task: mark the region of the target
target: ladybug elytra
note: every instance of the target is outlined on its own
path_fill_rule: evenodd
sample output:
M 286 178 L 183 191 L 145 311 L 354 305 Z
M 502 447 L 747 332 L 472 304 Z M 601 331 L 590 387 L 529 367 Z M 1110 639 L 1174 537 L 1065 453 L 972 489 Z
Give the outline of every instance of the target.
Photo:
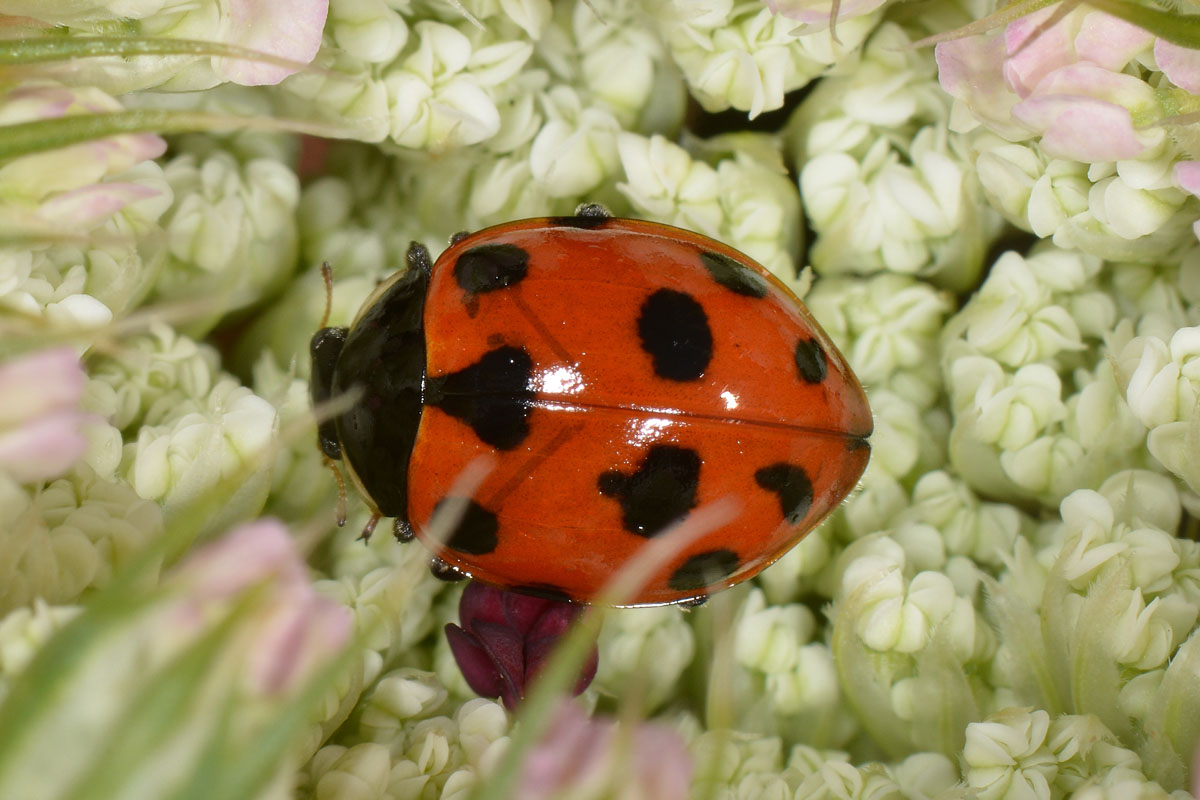
M 313 400 L 318 403 L 358 388 L 352 407 L 321 424 L 319 435 L 325 455 L 342 460 L 373 511 L 429 543 L 426 526 L 466 466 L 483 453 L 499 457 L 443 544 L 432 544 L 443 564 L 486 584 L 585 603 L 640 546 L 706 502 L 732 495 L 740 502 L 736 519 L 704 535 L 658 573 L 630 604 L 647 605 L 694 601 L 756 574 L 792 547 L 847 496 L 867 466 L 872 420 L 863 390 L 844 360 L 798 298 L 749 257 L 704 236 L 661 224 L 609 217 L 600 207 L 584 206 L 575 216 L 518 221 L 457 238 L 435 263 L 418 243 L 409 250 L 409 268 L 379 285 L 350 328 L 323 328 L 313 337 Z

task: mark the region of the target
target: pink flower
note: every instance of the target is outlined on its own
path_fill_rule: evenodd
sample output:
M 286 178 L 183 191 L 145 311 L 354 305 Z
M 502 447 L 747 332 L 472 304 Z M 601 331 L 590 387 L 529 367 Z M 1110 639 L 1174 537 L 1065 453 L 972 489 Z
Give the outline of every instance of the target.
M 1183 190 L 1195 196 L 1200 197 L 1200 161 L 1177 162 L 1174 166 L 1174 176 L 1176 181 Z M 1200 240 L 1200 219 L 1193 224 L 1194 233 Z
M 0 365 L 0 470 L 23 484 L 56 477 L 67 471 L 85 452 L 87 444 L 81 429 L 88 416 L 79 407 L 87 379 L 76 355 L 70 348 L 63 347 L 34 353 Z
M 292 690 L 347 643 L 352 626 L 350 610 L 315 592 L 304 561 L 285 527 L 278 520 L 264 519 L 235 528 L 223 537 L 190 555 L 175 575 L 172 584 L 184 587 L 183 600 L 171 611 L 173 635 L 191 634 L 212 624 L 213 611 L 252 598 L 251 608 L 244 612 L 241 629 L 229 651 L 246 665 L 240 672 L 251 690 L 261 695 L 275 695 Z
M 1200 95 L 1200 50 L 1190 49 L 1159 39 L 1154 44 L 1154 56 L 1160 70 L 1175 85 L 1194 95 Z
M 687 797 L 693 770 L 693 762 L 684 742 L 676 732 L 664 726 L 647 723 L 639 725 L 624 738 L 616 722 L 592 719 L 573 702 L 565 700 L 560 703 L 550 727 L 543 738 L 527 755 L 515 796 L 527 800 L 543 800 L 554 797 L 589 797 L 612 796 L 661 800 L 681 800 Z
M 1056 9 L 1044 9 L 1010 23 L 1002 31 L 938 44 L 936 56 L 942 88 L 966 104 L 979 119 L 1006 139 L 1017 140 L 1040 136 L 1043 150 L 1050 156 L 1088 162 L 1133 159 L 1163 138 L 1161 129 L 1142 129 L 1133 122 L 1157 111 L 1154 90 L 1141 79 L 1121 72 L 1129 62 L 1149 49 L 1155 38 L 1139 28 L 1107 14 L 1082 8 L 1072 11 L 1048 29 L 1039 31 Z
M 312 62 L 319 49 L 328 12 L 329 0 L 234 0 L 229 5 L 221 41 L 305 64 Z M 214 59 L 214 67 L 217 73 L 228 80 L 243 85 L 274 85 L 294 73 L 295 69 L 282 65 L 236 59 Z
M 1038 82 L 1036 91 L 1013 107 L 1013 117 L 1042 133 L 1042 149 L 1050 156 L 1087 162 L 1110 161 L 1136 158 L 1146 146 L 1145 136 L 1134 128 L 1131 110 L 1154 103 L 1154 90 L 1139 78 L 1107 70 L 1089 63 L 1077 63 L 1057 69 Z
M 546 661 L 554 647 L 581 613 L 581 606 L 565 602 L 529 596 L 472 582 L 464 589 L 459 610 L 462 627 L 448 624 L 445 629 L 452 652 L 470 688 L 483 697 L 500 697 L 508 709 L 513 709 L 524 696 L 527 687 Z M 582 692 L 594 678 L 598 662 L 598 651 L 594 650 L 575 687 L 575 694 Z

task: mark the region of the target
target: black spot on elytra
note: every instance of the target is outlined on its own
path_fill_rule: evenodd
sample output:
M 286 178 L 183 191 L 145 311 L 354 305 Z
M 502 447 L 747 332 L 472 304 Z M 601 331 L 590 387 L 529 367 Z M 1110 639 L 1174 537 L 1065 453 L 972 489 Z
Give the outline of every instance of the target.
M 425 403 L 466 422 L 482 441 L 501 450 L 510 450 L 518 446 L 529 433 L 528 418 L 531 412 L 534 394 L 529 387 L 533 361 L 523 348 L 504 346 L 489 351 L 477 362 L 457 372 L 426 378 Z
M 498 543 L 498 520 L 495 514 L 469 499 L 462 515 L 445 541 L 447 547 L 456 551 L 473 555 L 485 555 L 494 551 Z M 435 516 L 448 499 L 444 498 L 435 505 Z
M 738 567 L 740 562 L 736 553 L 727 549 L 717 549 L 696 554 L 687 559 L 671 576 L 668 581 L 669 588 L 682 591 L 702 589 L 709 587 L 729 577 Z
M 634 534 L 647 537 L 656 535 L 695 507 L 701 460 L 696 451 L 669 445 L 655 445 L 650 448 L 638 469 L 629 476 L 615 469 L 603 473 L 598 480 L 598 488 L 602 494 L 616 498 L 622 507 L 624 528 Z
M 753 270 L 734 259 L 722 253 L 707 251 L 699 253 L 702 263 L 718 284 L 740 295 L 755 298 L 763 298 L 767 292 L 767 281 Z
M 564 589 L 548 584 L 532 584 L 513 587 L 512 591 L 543 599 L 549 600 L 562 603 L 569 603 L 573 602 L 572 598 Z
M 813 486 L 807 473 L 802 466 L 781 462 L 756 470 L 755 479 L 760 487 L 777 494 L 784 519 L 791 524 L 798 524 L 808 512 L 813 500 Z
M 642 349 L 651 356 L 655 373 L 661 377 L 679 382 L 695 380 L 702 376 L 713 356 L 713 338 L 704 309 L 694 298 L 685 293 L 668 289 L 659 289 L 649 296 L 641 306 L 638 328 Z
M 528 274 L 529 252 L 512 244 L 485 244 L 468 249 L 458 257 L 454 267 L 454 274 L 458 285 L 470 295 L 489 292 L 505 288 L 520 282 Z
M 826 356 L 822 347 L 815 339 L 810 340 L 802 339 L 797 342 L 794 355 L 800 378 L 805 382 L 811 384 L 818 384 L 825 379 L 827 372 L 827 365 Z

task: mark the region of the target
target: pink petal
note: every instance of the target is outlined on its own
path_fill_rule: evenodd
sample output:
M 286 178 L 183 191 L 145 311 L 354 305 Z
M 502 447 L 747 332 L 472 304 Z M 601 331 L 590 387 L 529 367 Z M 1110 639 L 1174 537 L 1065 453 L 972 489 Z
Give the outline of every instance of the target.
M 1013 124 L 1010 111 L 1019 98 L 1009 89 L 1002 76 L 1002 69 L 1006 53 L 1004 40 L 998 33 L 942 42 L 935 47 L 935 59 L 938 66 L 939 82 L 944 90 L 967 105 L 980 119 L 986 122 L 999 134 L 1007 138 L 1018 139 L 1028 135 L 1028 131 Z
M 58 477 L 72 467 L 86 451 L 87 444 L 80 427 L 89 417 L 76 410 L 56 412 L 42 417 L 33 422 L 0 434 L 0 472 L 6 473 L 19 483 L 30 483 Z
M 1176 181 L 1182 189 L 1200 198 L 1200 161 L 1184 161 L 1174 164 L 1174 176 Z
M 1174 178 L 1182 189 L 1195 196 L 1200 197 L 1200 161 L 1187 161 L 1174 164 Z M 1193 231 L 1196 237 L 1200 240 L 1200 218 L 1193 225 Z
M 269 578 L 308 582 L 306 568 L 286 527 L 277 520 L 267 518 L 239 526 L 215 541 L 193 552 L 180 567 L 178 576 L 194 585 L 196 598 L 201 601 L 224 598 L 237 594 Z
M 295 600 L 285 605 L 258 638 L 252 653 L 251 677 L 255 688 L 263 694 L 278 694 L 290 691 L 308 674 L 315 661 L 342 648 L 348 640 L 353 623 L 349 609 L 325 597 L 319 596 L 307 584 L 295 592 L 288 592 Z
M 1013 110 L 1014 116 L 1033 127 L 1044 129 L 1042 148 L 1045 153 L 1054 157 L 1086 162 L 1103 162 L 1135 158 L 1142 150 L 1142 146 L 1135 136 L 1129 111 L 1118 105 L 1086 97 L 1052 96 L 1031 98 L 1020 103 Z
M 1022 98 L 1027 97 L 1041 79 L 1054 70 L 1077 61 L 1074 44 L 1075 33 L 1078 27 L 1078 15 L 1069 15 L 1038 35 L 1032 41 L 1028 41 L 1042 24 L 1051 17 L 1055 9 L 1044 9 L 1010 23 L 1004 30 L 1005 51 L 1008 56 L 1003 67 L 1003 75 L 1009 86 Z
M 312 61 L 319 49 L 328 12 L 328 0 L 234 0 L 230 3 L 225 42 L 306 64 Z M 296 71 L 292 68 L 270 63 L 221 58 L 213 60 L 216 71 L 231 81 L 243 85 L 275 85 Z
M 1051 156 L 1082 161 L 1112 161 L 1137 157 L 1144 147 L 1136 135 L 1129 108 L 1152 100 L 1152 90 L 1140 79 L 1110 71 L 1085 62 L 1059 69 L 1039 82 L 1035 93 L 1012 108 L 1013 117 L 1043 133 L 1042 149 Z
M 650 723 L 639 726 L 634 737 L 633 752 L 634 768 L 643 796 L 660 800 L 685 800 L 689 795 L 694 767 L 692 757 L 680 735 L 675 731 L 664 726 Z
M 1158 38 L 1154 46 L 1154 55 L 1159 68 L 1172 83 L 1190 93 L 1196 95 L 1200 95 L 1200 50 L 1186 48 Z
M 71 348 L 61 347 L 40 351 L 0 364 L 0 425 L 18 425 L 45 413 L 77 408 L 87 383 L 87 378 L 76 354 Z
M 48 223 L 68 226 L 73 229 L 88 229 L 102 222 L 120 211 L 131 203 L 160 195 L 161 191 L 152 187 L 139 184 L 114 182 L 94 184 L 59 194 L 41 205 L 38 210 L 38 215 Z
M 1120 71 L 1136 56 L 1151 45 L 1155 36 L 1133 24 L 1102 12 L 1091 12 L 1086 15 L 1075 41 L 1075 49 L 1081 59 L 1086 60 L 1112 71 Z
M 604 723 L 592 719 L 573 702 L 564 699 L 560 701 L 550 726 L 539 743 L 532 748 L 524 759 L 519 786 L 514 796 L 527 800 L 538 800 L 561 796 L 572 787 L 588 780 L 593 773 L 606 767 L 614 731 L 613 723 Z

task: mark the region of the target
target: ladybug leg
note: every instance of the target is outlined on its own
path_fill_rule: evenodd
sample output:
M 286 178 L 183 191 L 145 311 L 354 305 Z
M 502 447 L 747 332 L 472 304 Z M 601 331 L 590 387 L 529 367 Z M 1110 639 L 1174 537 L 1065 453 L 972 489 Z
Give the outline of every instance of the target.
M 396 541 L 402 544 L 412 541 L 415 536 L 415 532 L 410 523 L 399 518 L 393 519 L 393 534 Z
M 470 234 L 466 231 L 461 231 L 454 234 L 450 237 L 450 244 L 452 245 L 456 244 L 463 239 L 468 237 Z
M 337 485 L 338 493 L 338 499 L 336 511 L 336 523 L 339 528 L 344 527 L 346 520 L 347 513 L 346 508 L 346 493 L 344 480 L 333 459 L 324 453 L 322 453 L 322 459 L 326 466 L 332 471 Z
M 467 575 L 460 571 L 437 556 L 433 556 L 430 560 L 430 570 L 432 575 L 439 580 L 450 582 L 456 582 L 466 579 Z
M 361 540 L 365 543 L 369 542 L 375 528 L 382 515 L 378 511 L 374 511 L 364 526 L 359 538 Z
M 600 204 L 586 203 L 578 206 L 575 211 L 575 216 L 608 219 L 613 217 L 612 213 L 604 206 Z
M 702 595 L 691 599 L 680 601 L 677 605 L 686 610 L 690 610 L 705 605 L 708 601 L 709 597 L 706 595 Z
M 420 243 L 412 241 L 406 255 L 406 260 L 410 270 L 416 269 L 421 271 L 427 279 L 432 276 L 433 263 L 428 250 Z

